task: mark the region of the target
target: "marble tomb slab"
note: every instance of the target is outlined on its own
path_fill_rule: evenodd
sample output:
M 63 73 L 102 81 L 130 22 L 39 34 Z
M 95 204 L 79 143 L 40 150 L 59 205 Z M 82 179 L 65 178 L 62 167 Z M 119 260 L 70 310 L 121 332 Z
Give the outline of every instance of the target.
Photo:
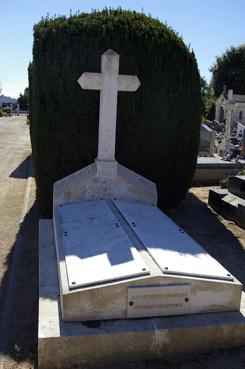
M 148 268 L 140 254 L 130 239 L 105 201 L 80 201 L 59 206 L 59 212 L 62 240 L 65 257 L 69 287 L 71 289 L 83 286 L 101 283 L 114 280 L 149 274 Z
M 54 225 L 60 285 L 61 304 L 63 321 L 110 319 L 137 317 L 164 316 L 203 312 L 239 310 L 242 286 L 230 273 L 189 236 L 156 207 L 149 204 L 118 200 L 100 200 L 78 201 L 56 206 L 54 210 Z M 132 288 L 148 287 L 141 290 L 142 300 L 141 306 L 136 309 L 137 301 L 131 300 Z M 158 302 L 158 294 L 153 291 L 159 286 L 168 288 L 172 291 L 167 300 L 162 297 L 162 302 Z M 176 289 L 180 289 L 181 301 L 175 301 Z M 186 285 L 190 286 L 190 295 L 184 297 Z M 152 298 L 152 303 L 149 303 L 149 294 Z M 185 300 L 188 298 L 189 310 Z M 153 292 L 147 292 L 151 287 Z
M 152 257 L 161 269 L 163 273 L 216 279 L 227 280 L 233 280 L 231 274 L 219 263 L 207 253 L 204 249 L 179 227 L 166 215 L 157 208 L 144 203 L 137 204 L 137 206 L 132 202 L 116 200 L 114 203 L 125 218 L 133 227 L 134 231 Z

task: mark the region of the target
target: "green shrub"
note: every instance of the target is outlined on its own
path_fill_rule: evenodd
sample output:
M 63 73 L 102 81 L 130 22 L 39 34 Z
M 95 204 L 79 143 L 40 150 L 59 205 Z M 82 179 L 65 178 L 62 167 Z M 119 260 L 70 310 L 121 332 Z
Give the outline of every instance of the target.
M 30 94 L 31 136 L 37 186 L 37 200 L 42 213 L 47 216 L 51 216 L 52 200 L 52 186 L 55 181 L 93 162 L 97 155 L 99 108 L 99 91 L 82 90 L 77 81 L 83 72 L 100 72 L 100 64 L 101 56 L 107 49 L 112 48 L 120 55 L 120 74 L 138 75 L 142 86 L 134 93 L 119 93 L 118 105 L 116 159 L 123 165 L 148 178 L 157 183 L 159 198 L 159 205 L 163 210 L 174 205 L 181 199 L 190 186 L 195 168 L 199 141 L 200 117 L 200 79 L 194 54 L 186 46 L 180 37 L 175 32 L 159 21 L 138 13 L 118 9 L 53 19 L 44 19 L 34 27 L 33 63 L 29 69 L 30 75 Z
M 9 111 L 8 110 L 8 109 L 3 108 L 5 107 L 0 107 L 0 117 L 9 117 L 11 115 Z

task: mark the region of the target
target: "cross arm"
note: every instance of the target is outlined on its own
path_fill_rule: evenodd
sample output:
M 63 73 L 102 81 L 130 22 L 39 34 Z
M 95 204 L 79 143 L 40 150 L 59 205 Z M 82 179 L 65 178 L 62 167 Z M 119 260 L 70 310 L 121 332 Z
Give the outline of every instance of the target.
M 78 80 L 79 85 L 84 89 L 93 90 L 101 90 L 102 86 L 102 74 L 100 73 L 96 73 L 84 72 Z
M 139 88 L 140 84 L 140 82 L 137 76 L 127 75 L 119 75 L 118 78 L 118 90 L 121 91 L 135 91 Z

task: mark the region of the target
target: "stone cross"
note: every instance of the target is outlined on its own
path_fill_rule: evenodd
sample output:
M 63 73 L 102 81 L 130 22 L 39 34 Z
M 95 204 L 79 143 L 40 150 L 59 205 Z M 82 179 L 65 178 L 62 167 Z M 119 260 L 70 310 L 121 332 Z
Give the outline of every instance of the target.
M 78 80 L 78 82 L 83 89 L 100 90 L 100 101 L 99 124 L 98 154 L 97 161 L 108 162 L 115 162 L 115 151 L 116 129 L 117 107 L 117 99 L 118 91 L 136 91 L 140 85 L 140 82 L 137 76 L 125 75 L 119 75 L 119 55 L 113 50 L 110 49 L 104 53 L 101 58 L 101 73 L 84 72 Z

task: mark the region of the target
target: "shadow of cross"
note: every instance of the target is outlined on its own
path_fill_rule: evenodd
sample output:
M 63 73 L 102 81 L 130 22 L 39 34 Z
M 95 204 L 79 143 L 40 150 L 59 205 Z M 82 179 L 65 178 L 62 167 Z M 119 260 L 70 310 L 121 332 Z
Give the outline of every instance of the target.
M 133 244 L 124 231 L 116 217 L 110 209 L 106 201 L 96 200 L 98 201 L 83 201 L 62 205 L 59 209 L 59 215 L 61 220 L 63 233 L 63 240 L 67 256 L 72 255 L 77 257 L 82 260 L 102 255 L 113 265 L 122 264 L 134 260 L 134 256 L 132 252 Z
M 148 269 L 144 261 L 135 246 L 134 241 L 128 236 L 119 220 L 111 210 L 107 201 L 103 200 L 96 200 L 94 201 L 79 201 L 71 203 L 67 203 L 59 206 L 59 214 L 62 236 L 62 242 L 64 249 L 67 272 L 70 288 L 75 288 L 80 285 L 89 285 L 103 281 L 114 280 L 131 276 L 148 274 Z
M 104 53 L 101 58 L 101 73 L 84 72 L 78 80 L 78 82 L 83 89 L 100 90 L 99 128 L 98 153 L 97 161 L 104 161 L 109 162 L 115 160 L 115 147 L 116 129 L 117 107 L 117 99 L 118 91 L 132 92 L 137 90 L 140 85 L 140 82 L 137 76 L 127 75 L 119 75 L 119 55 L 113 50 L 110 49 Z

